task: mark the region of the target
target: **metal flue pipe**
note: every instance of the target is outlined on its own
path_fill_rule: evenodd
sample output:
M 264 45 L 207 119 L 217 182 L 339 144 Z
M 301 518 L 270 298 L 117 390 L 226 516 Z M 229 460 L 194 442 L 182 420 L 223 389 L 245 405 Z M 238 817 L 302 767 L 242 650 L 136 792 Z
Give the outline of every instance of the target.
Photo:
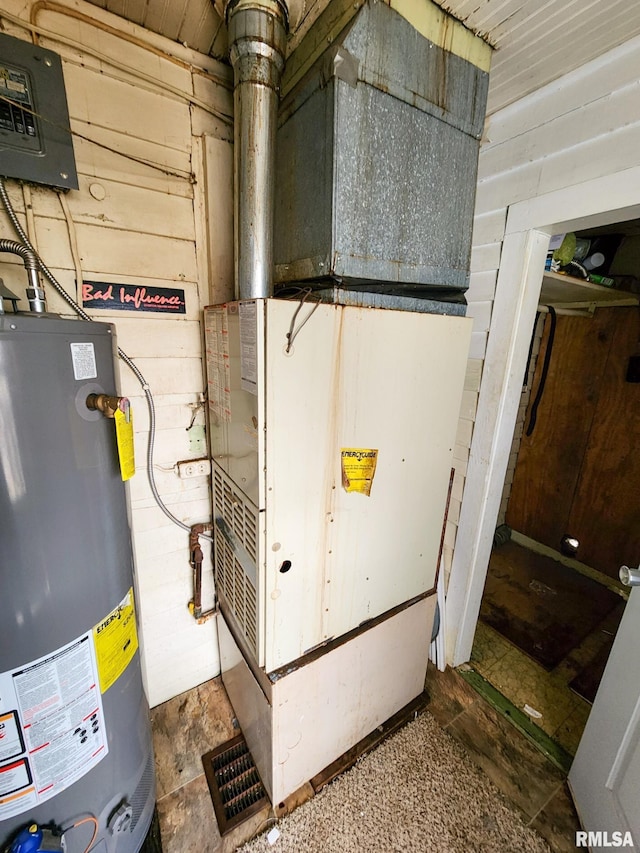
M 277 113 L 280 78 L 284 63 L 287 16 L 286 6 L 277 0 L 231 0 L 226 7 L 231 62 L 234 70 L 234 257 L 236 298 L 267 298 L 272 290 L 273 250 L 274 166 Z

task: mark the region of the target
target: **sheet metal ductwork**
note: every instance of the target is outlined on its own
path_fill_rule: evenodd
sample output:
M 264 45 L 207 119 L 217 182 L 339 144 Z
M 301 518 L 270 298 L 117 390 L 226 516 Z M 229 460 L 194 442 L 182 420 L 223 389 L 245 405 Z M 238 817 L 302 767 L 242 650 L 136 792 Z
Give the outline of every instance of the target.
M 489 72 L 449 49 L 441 20 L 429 39 L 387 4 L 370 0 L 289 91 L 288 68 L 303 67 L 306 57 L 289 58 L 283 81 L 284 97 L 280 105 L 277 144 L 274 248 L 276 285 L 325 279 L 364 291 L 401 292 L 408 295 L 460 292 L 468 287 L 471 236 L 480 138 L 484 120 Z M 320 42 L 311 31 L 296 52 L 310 51 Z M 444 15 L 447 26 L 463 26 Z

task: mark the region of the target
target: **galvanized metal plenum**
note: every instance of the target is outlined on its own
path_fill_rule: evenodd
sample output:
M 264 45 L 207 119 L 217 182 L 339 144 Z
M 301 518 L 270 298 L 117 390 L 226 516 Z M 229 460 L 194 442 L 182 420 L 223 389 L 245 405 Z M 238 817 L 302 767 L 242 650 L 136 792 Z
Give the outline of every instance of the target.
M 488 73 L 430 41 L 384 3 L 366 4 L 281 104 L 277 146 L 275 232 L 275 281 L 282 284 L 330 277 L 366 291 L 368 282 L 420 285 L 431 288 L 467 289 L 478 154 L 488 86 Z

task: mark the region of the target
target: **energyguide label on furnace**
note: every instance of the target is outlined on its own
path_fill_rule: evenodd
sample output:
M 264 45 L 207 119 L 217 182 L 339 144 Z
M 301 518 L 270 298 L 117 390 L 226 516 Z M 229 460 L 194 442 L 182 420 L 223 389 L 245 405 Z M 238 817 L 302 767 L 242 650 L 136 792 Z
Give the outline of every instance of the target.
M 370 496 L 372 486 L 377 464 L 378 450 L 369 448 L 342 448 L 341 455 L 342 486 L 346 492 L 354 492 Z
M 138 648 L 133 593 L 131 588 L 122 602 L 93 628 L 68 644 L 42 657 L 0 674 L 0 821 L 21 814 L 54 797 L 92 770 L 108 753 L 102 695 L 123 673 Z

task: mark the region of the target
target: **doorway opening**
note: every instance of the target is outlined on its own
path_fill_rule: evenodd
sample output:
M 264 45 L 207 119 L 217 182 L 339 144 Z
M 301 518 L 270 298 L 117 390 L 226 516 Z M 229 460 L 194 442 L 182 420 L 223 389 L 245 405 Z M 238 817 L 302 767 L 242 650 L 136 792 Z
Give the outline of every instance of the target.
M 575 755 L 628 595 L 618 578 L 619 567 L 638 559 L 640 552 L 640 511 L 636 496 L 640 473 L 640 335 L 640 219 L 574 233 L 571 258 L 565 257 L 559 273 L 546 271 L 535 321 L 490 561 L 471 656 L 471 666 L 557 748 L 565 767 Z

